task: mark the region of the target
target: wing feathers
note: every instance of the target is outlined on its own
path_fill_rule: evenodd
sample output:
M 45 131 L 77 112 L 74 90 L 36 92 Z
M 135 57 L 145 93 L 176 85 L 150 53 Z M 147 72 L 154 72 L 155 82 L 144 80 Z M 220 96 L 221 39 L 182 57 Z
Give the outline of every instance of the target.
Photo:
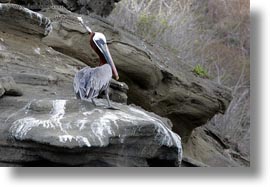
M 84 68 L 77 73 L 76 74 L 74 78 L 74 82 L 73 84 L 75 93 L 80 96 L 81 100 L 83 98 L 87 98 L 87 99 L 96 97 L 102 92 L 108 88 L 110 80 L 112 76 L 111 67 L 107 64 L 104 65 L 96 68 L 92 68 L 88 67 Z

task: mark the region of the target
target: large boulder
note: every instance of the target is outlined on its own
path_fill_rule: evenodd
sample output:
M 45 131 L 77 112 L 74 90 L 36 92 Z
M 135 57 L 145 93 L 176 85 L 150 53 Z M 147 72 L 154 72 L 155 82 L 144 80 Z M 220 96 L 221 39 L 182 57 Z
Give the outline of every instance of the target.
M 7 166 L 104 166 L 180 166 L 182 150 L 180 137 L 170 130 L 172 125 L 169 120 L 148 112 L 138 107 L 121 104 L 127 102 L 127 92 L 128 88 L 125 83 L 112 80 L 110 87 L 112 100 L 120 103 L 111 102 L 121 110 L 113 111 L 100 107 L 96 108 L 90 103 L 75 99 L 72 83 L 75 73 L 87 64 L 71 56 L 58 52 L 41 41 L 43 34 L 33 35 L 31 28 L 36 26 L 36 22 L 31 22 L 31 18 L 21 22 L 28 21 L 30 29 L 17 30 L 10 27 L 4 29 L 3 25 L 8 25 L 12 20 L 4 17 L 11 13 L 4 11 L 8 14 L 2 14 L 0 25 L 0 91 L 1 95 L 0 102 L 0 165 Z M 29 11 L 24 8 L 18 8 L 18 13 L 14 12 L 14 17 L 24 14 L 19 12 Z M 98 99 L 98 104 L 106 104 L 106 100 Z M 20 21 L 11 24 L 21 25 Z M 16 94 L 21 97 L 10 97 Z M 15 7 L 11 4 L 6 6 Z
M 207 166 L 214 167 L 250 167 L 250 161 L 245 157 L 238 152 L 231 149 L 229 144 L 225 141 L 215 132 L 206 126 L 201 126 L 203 127 L 196 128 L 193 132 L 187 143 L 183 144 L 183 158 L 182 165 L 187 166 L 196 166 L 203 167 Z
M 19 98 L 15 99 L 10 97 L 6 97 L 0 100 L 0 104 L 6 108 L 0 108 L 1 115 L 0 117 L 1 125 L 0 162 L 15 163 L 27 166 L 35 164 L 45 163 L 49 165 L 94 166 L 179 166 L 182 158 L 181 138 L 170 130 L 171 126 L 170 121 L 151 113 L 145 111 L 141 108 L 114 103 L 120 110 L 109 110 L 102 107 L 96 107 L 92 104 L 87 102 L 80 102 L 76 99 L 62 100 L 57 99 L 27 100 Z M 97 102 L 105 104 L 106 100 L 100 100 Z M 19 110 L 14 110 L 15 106 Z
M 22 5 L 27 8 L 33 10 L 40 10 L 46 7 L 57 6 L 63 6 L 69 10 L 75 12 L 82 14 L 88 15 L 89 14 L 94 13 L 101 16 L 107 16 L 111 13 L 115 6 L 115 2 L 116 3 L 122 0 L 0 0 L 0 3 L 13 3 L 17 4 Z
M 75 113 L 78 112 L 81 118 L 84 114 L 84 108 L 95 114 L 102 116 L 108 112 L 120 117 L 119 111 L 110 111 L 99 108 L 103 114 L 97 112 L 90 103 L 76 101 L 72 86 L 72 81 L 75 73 L 86 65 L 95 66 L 98 62 L 98 58 L 88 46 L 88 34 L 78 22 L 76 17 L 81 15 L 74 14 L 63 8 L 55 8 L 44 9 L 41 13 L 51 21 L 54 29 L 45 37 L 42 28 L 40 34 L 33 34 L 32 29 L 38 24 L 30 19 L 22 20 L 22 22 L 29 21 L 29 29 L 15 29 L 5 26 L 11 24 L 23 25 L 10 19 L 4 18 L 5 14 L 1 14 L 0 31 L 0 77 L 4 78 L 4 85 L 0 86 L 0 93 L 5 92 L 0 99 L 0 151 L 1 165 L 10 166 L 33 165 L 37 166 L 60 165 L 65 165 L 64 161 L 59 163 L 59 158 L 70 160 L 75 159 L 74 165 L 93 165 L 100 166 L 125 165 L 110 154 L 105 162 L 103 158 L 95 162 L 89 158 L 89 154 L 94 154 L 96 150 L 101 151 L 99 156 L 107 155 L 106 149 L 119 151 L 118 147 L 111 147 L 114 138 L 118 142 L 117 146 L 126 146 L 119 143 L 120 137 L 112 138 L 106 135 L 110 143 L 104 147 L 80 147 L 79 142 Z M 128 102 L 140 105 L 144 108 L 155 112 L 164 117 L 170 117 L 173 123 L 173 129 L 184 137 L 182 166 L 234 166 L 245 165 L 245 159 L 240 157 L 225 146 L 214 134 L 203 127 L 195 128 L 202 125 L 217 112 L 224 112 L 231 98 L 229 90 L 205 79 L 201 79 L 192 73 L 192 68 L 179 62 L 176 67 L 169 66 L 176 63 L 165 63 L 164 52 L 160 53 L 136 37 L 130 34 L 112 26 L 101 18 L 82 17 L 93 30 L 105 33 L 112 55 L 120 74 L 120 80 L 127 82 L 130 89 L 122 82 L 112 81 L 111 87 L 112 93 L 111 97 L 114 101 L 125 103 L 129 95 Z M 65 144 L 58 145 L 56 136 L 60 126 L 55 126 L 55 131 L 51 129 L 46 129 L 43 125 L 44 120 L 52 120 L 54 111 L 54 103 L 60 103 L 66 101 L 65 114 L 63 118 L 68 117 L 72 123 L 72 131 L 67 132 L 73 136 L 64 136 Z M 160 119 L 165 127 L 170 129 L 171 124 L 162 118 L 136 107 L 120 105 L 122 112 L 133 117 L 139 117 L 145 119 L 137 121 L 139 125 L 132 124 L 135 130 L 142 125 L 144 136 L 142 133 L 140 142 L 145 143 L 145 135 L 150 133 L 159 126 L 150 119 Z M 176 158 L 179 151 L 178 146 L 171 146 L 164 145 L 155 153 L 150 149 L 144 149 L 152 156 L 141 158 L 141 165 L 176 165 Z M 14 131 L 19 124 L 31 116 L 40 121 L 41 125 L 32 126 L 33 131 L 27 131 L 27 136 L 21 136 Z M 7 85 L 16 85 L 12 88 L 20 88 L 23 96 L 17 97 L 10 97 L 6 92 Z M 138 153 L 134 153 L 136 159 L 133 163 L 129 156 L 125 157 L 128 165 L 139 165 Z M 161 135 L 157 130 L 158 139 L 151 139 L 156 150 L 156 144 L 168 136 Z M 46 141 L 42 141 L 34 132 L 40 131 L 47 135 Z M 141 115 L 129 111 L 130 108 L 140 111 Z M 77 163 L 78 159 L 86 159 L 84 163 Z M 143 149 L 139 144 L 138 149 L 132 145 L 133 150 Z M 146 129 L 143 121 L 150 122 Z M 54 138 L 48 140 L 48 134 L 52 134 Z M 93 116 L 85 116 L 90 122 Z M 136 137 L 126 139 L 129 143 Z M 18 84 L 13 84 L 10 77 Z M 133 153 L 125 148 L 125 152 Z M 165 156 L 167 151 L 171 157 Z M 23 11 L 29 11 L 23 8 L 19 9 Z M 90 124 L 87 129 L 93 129 Z M 90 138 L 85 133 L 81 135 Z M 116 122 L 123 123 L 122 119 Z M 128 122 L 127 127 L 132 127 Z M 16 13 L 14 17 L 21 15 Z M 79 110 L 78 106 L 83 106 Z M 119 135 L 123 137 L 125 133 Z M 109 127 L 114 125 L 108 124 Z
M 177 68 L 166 66 L 157 52 L 153 51 L 151 47 L 132 35 L 120 29 L 115 28 L 105 20 L 88 17 L 83 17 L 84 21 L 94 31 L 101 32 L 105 34 L 110 51 L 120 75 L 120 80 L 124 80 L 129 85 L 128 102 L 137 104 L 147 110 L 152 111 L 162 116 L 170 118 L 174 124 L 173 130 L 181 135 L 184 141 L 186 141 L 194 128 L 204 125 L 209 120 L 217 113 L 224 113 L 232 97 L 229 89 L 219 85 L 209 80 L 200 78 L 193 73 L 192 67 L 184 64 Z M 43 43 L 65 54 L 81 60 L 91 66 L 95 66 L 98 62 L 98 58 L 89 47 L 89 36 L 77 19 L 79 15 L 69 12 L 63 13 L 63 11 L 56 8 L 50 8 L 42 11 L 43 14 L 52 19 L 53 31 L 47 36 L 42 39 Z
M 15 30 L 16 30 L 33 35 L 33 34 L 40 35 L 47 35 L 51 30 L 51 23 L 49 19 L 41 14 L 38 13 L 30 10 L 21 6 L 14 4 L 4 4 L 0 3 L 0 17 L 1 31 L 8 32 Z

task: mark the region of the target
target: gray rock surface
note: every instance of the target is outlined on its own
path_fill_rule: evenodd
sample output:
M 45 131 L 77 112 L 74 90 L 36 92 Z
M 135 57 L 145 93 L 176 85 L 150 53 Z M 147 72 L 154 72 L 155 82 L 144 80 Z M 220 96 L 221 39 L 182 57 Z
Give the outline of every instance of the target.
M 114 166 L 179 166 L 182 152 L 180 138 L 170 130 L 171 126 L 170 121 L 136 107 L 113 103 L 119 107 L 119 111 L 106 110 L 101 107 L 96 108 L 90 103 L 86 103 L 76 99 L 73 90 L 72 82 L 75 74 L 78 70 L 86 66 L 83 62 L 75 58 L 56 51 L 42 42 L 42 35 L 33 35 L 31 29 L 19 30 L 4 30 L 3 26 L 12 21 L 5 18 L 7 11 L 12 9 L 6 8 L 0 23 L 0 68 L 1 82 L 0 91 L 5 94 L 0 100 L 0 166 Z M 125 83 L 111 80 L 111 99 L 126 104 L 128 87 Z M 10 92 L 18 86 L 24 94 L 20 97 L 10 97 Z M 17 25 L 25 25 L 23 20 Z M 17 11 L 26 11 L 23 7 Z M 100 98 L 99 102 L 104 103 L 105 101 Z M 5 5 L 13 8 L 15 5 Z M 37 23 L 33 22 L 34 28 Z M 25 13 L 17 13 L 20 15 Z
M 0 165 L 11 166 L 27 166 L 32 165 L 57 166 L 66 164 L 74 158 L 74 165 L 105 166 L 129 166 L 133 165 L 139 166 L 154 165 L 175 166 L 175 160 L 179 151 L 176 146 L 161 146 L 156 153 L 149 148 L 150 156 L 146 158 L 138 157 L 139 152 L 133 151 L 144 148 L 140 145 L 124 151 L 137 157 L 113 157 L 113 151 L 119 151 L 124 145 L 119 137 L 112 138 L 106 136 L 111 143 L 104 147 L 80 147 L 75 137 L 78 132 L 75 115 L 76 107 L 83 106 L 77 110 L 81 117 L 84 112 L 84 107 L 103 117 L 107 113 L 101 114 L 92 109 L 92 105 L 88 103 L 76 102 L 72 87 L 73 76 L 80 69 L 88 65 L 95 66 L 98 62 L 98 58 L 89 47 L 87 34 L 79 24 L 76 17 L 81 15 L 74 14 L 63 8 L 55 7 L 43 9 L 40 13 L 51 20 L 53 30 L 45 38 L 43 33 L 44 29 L 37 29 L 39 34 L 33 34 L 32 24 L 36 27 L 37 22 L 27 18 L 17 23 L 1 14 L 0 29 L 0 77 L 12 77 L 23 92 L 22 97 L 11 97 L 5 94 L 0 100 L 0 138 L 0 157 L 5 159 L 0 160 Z M 96 17 L 82 17 L 93 30 L 102 32 L 106 35 L 109 47 L 120 74 L 120 81 L 126 82 L 128 86 L 122 82 L 112 81 L 111 87 L 112 93 L 111 98 L 115 101 L 122 103 L 134 103 L 146 109 L 164 117 L 169 117 L 173 123 L 173 129 L 184 138 L 183 151 L 183 159 L 182 166 L 237 166 L 246 165 L 245 160 L 222 144 L 220 140 L 209 132 L 205 127 L 200 127 L 217 112 L 224 112 L 231 98 L 230 91 L 208 80 L 197 77 L 192 73 L 192 68 L 186 65 L 179 65 L 178 68 L 173 68 L 164 62 L 164 52 L 160 53 L 134 36 L 122 30 L 115 28 L 104 20 Z M 72 118 L 73 125 L 68 133 L 74 136 L 73 138 L 67 136 L 67 144 L 57 144 L 57 136 L 60 131 L 59 126 L 54 130 L 45 128 L 41 125 L 34 126 L 22 139 L 14 133 L 15 122 L 32 117 L 39 120 L 51 120 L 54 111 L 53 102 L 66 101 L 65 120 Z M 140 142 L 145 142 L 147 133 L 152 133 L 153 129 L 157 128 L 156 123 L 152 121 L 146 129 L 141 120 L 138 125 L 133 124 L 134 130 L 143 125 L 143 131 Z M 13 27 L 3 27 L 10 24 L 15 25 L 28 25 L 30 29 L 13 29 Z M 170 123 L 155 115 L 140 109 L 140 111 L 161 120 L 167 128 Z M 137 117 L 136 113 L 127 113 L 132 106 L 121 106 L 124 113 Z M 41 139 L 35 135 L 35 131 L 42 131 L 47 138 Z M 100 157 L 100 154 L 105 155 L 103 159 L 95 162 L 92 158 Z M 15 11 L 13 17 L 27 13 L 19 13 Z M 59 162 L 60 158 L 65 158 L 67 162 Z M 134 136 L 127 139 L 130 144 Z M 166 136 L 161 135 L 158 143 Z M 52 134 L 54 139 L 50 139 L 48 134 Z M 113 140 L 119 143 L 112 146 Z M 0 94 L 4 89 L 0 85 Z M 90 136 L 83 134 L 88 140 Z M 89 143 L 97 141 L 89 139 Z M 158 139 L 151 139 L 151 143 Z M 90 160 L 89 155 L 94 155 Z M 10 114 L 18 114 L 18 118 L 14 115 Z M 119 115 L 116 110 L 115 116 Z M 43 103 L 41 107 L 37 104 Z M 40 117 L 44 115 L 47 119 Z M 92 126 L 88 126 L 89 131 Z M 118 121 L 122 124 L 123 120 Z
M 250 166 L 249 160 L 237 152 L 233 151 L 228 144 L 219 137 L 213 132 L 209 129 L 205 127 L 200 127 L 195 129 L 192 133 L 191 137 L 189 138 L 188 142 L 183 145 L 183 161 L 182 165 L 187 166 L 203 166 L 202 163 L 206 166 L 215 167 L 245 167 Z
M 203 125 L 217 113 L 224 113 L 232 97 L 229 89 L 216 84 L 212 81 L 200 78 L 193 74 L 193 69 L 186 65 L 181 66 L 181 69 L 177 69 L 168 67 L 158 58 L 158 54 L 151 50 L 151 47 L 141 41 L 137 38 L 119 29 L 116 29 L 104 20 L 87 17 L 83 17 L 86 24 L 90 26 L 93 31 L 101 32 L 105 34 L 112 55 L 120 75 L 120 80 L 124 80 L 130 88 L 128 94 L 129 102 L 142 106 L 146 110 L 152 111 L 162 116 L 171 119 L 174 125 L 173 130 L 181 135 L 186 142 L 193 129 Z M 98 58 L 89 47 L 89 36 L 77 20 L 78 15 L 70 12 L 60 13 L 64 11 L 56 8 L 49 8 L 41 13 L 52 19 L 53 30 L 50 34 L 42 39 L 42 42 L 60 52 L 78 59 L 92 66 L 99 63 Z
M 0 77 L 0 97 L 4 95 L 5 93 L 5 95 L 18 96 L 22 96 L 22 92 L 15 82 L 12 77 Z
M 104 16 L 108 16 L 114 8 L 115 7 L 115 3 L 119 2 L 121 0 L 55 0 L 61 5 L 63 5 L 68 9 L 72 11 L 74 11 L 81 14 L 85 14 L 87 15 L 93 12 L 98 15 Z
M 5 32 L 8 32 L 16 30 L 33 35 L 33 34 L 38 35 L 47 35 L 51 30 L 51 23 L 49 19 L 38 13 L 32 11 L 21 6 L 14 4 L 0 4 L 0 18 L 1 30 Z M 14 19 L 14 16 L 16 16 L 16 19 Z
M 89 14 L 94 13 L 101 16 L 108 16 L 114 8 L 116 3 L 122 0 L 10 0 L 1 0 L 0 3 L 13 3 L 17 4 L 22 5 L 27 8 L 33 10 L 40 10 L 43 8 L 47 8 L 53 6 L 63 6 L 69 10 L 75 12 L 82 14 L 88 15 Z
M 170 121 L 166 119 L 145 111 L 141 108 L 113 103 L 121 110 L 109 110 L 102 107 L 94 107 L 91 103 L 85 102 L 80 102 L 76 99 L 64 100 L 55 99 L 29 100 L 20 99 L 16 100 L 6 97 L 0 100 L 1 106 L 5 104 L 5 108 L 0 107 L 1 117 L 1 135 L 1 141 L 0 162 L 15 163 L 26 165 L 36 162 L 47 162 L 51 164 L 77 166 L 162 166 L 162 164 L 169 166 L 179 166 L 182 158 L 181 140 L 179 136 L 174 133 L 170 130 Z M 19 104 L 22 108 L 10 114 L 13 107 Z M 106 100 L 99 100 L 100 103 L 106 103 Z M 38 144 L 40 147 L 35 149 Z
M 18 19 L 18 22 L 14 22 L 10 17 L 10 14 L 14 14 L 14 16 L 27 15 L 31 11 L 14 4 L 1 4 L 0 14 L 2 14 L 0 20 L 0 67 L 0 77 L 7 76 L 12 77 L 19 85 L 26 94 L 25 96 L 41 98 L 49 95 L 50 97 L 62 95 L 60 97 L 74 97 L 72 85 L 74 74 L 80 69 L 86 66 L 84 63 L 71 57 L 64 55 L 45 45 L 41 42 L 41 38 L 43 35 L 33 35 L 33 31 L 32 28 L 39 27 L 43 27 L 36 22 L 36 16 L 28 17 L 22 21 Z M 110 91 L 110 95 L 113 101 L 123 103 L 127 103 L 127 94 L 128 86 L 122 82 L 112 81 Z M 14 29 L 5 25 L 12 25 L 17 28 L 21 27 L 26 29 Z M 51 21 L 48 18 L 40 14 L 43 20 Z M 41 34 L 45 31 L 43 29 L 40 33 Z M 31 13 L 34 15 L 37 13 Z

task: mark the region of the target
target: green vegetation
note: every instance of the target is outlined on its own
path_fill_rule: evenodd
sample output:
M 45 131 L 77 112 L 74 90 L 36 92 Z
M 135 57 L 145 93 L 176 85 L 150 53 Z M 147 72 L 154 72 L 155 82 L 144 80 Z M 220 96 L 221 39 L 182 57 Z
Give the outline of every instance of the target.
M 194 67 L 193 72 L 200 77 L 205 78 L 209 78 L 207 71 L 199 64 L 198 64 Z
M 159 39 L 158 37 L 160 37 L 169 26 L 168 21 L 163 17 L 159 15 L 153 15 L 145 13 L 141 13 L 138 17 L 136 27 L 136 32 L 138 35 L 146 40 L 151 43 L 152 42 Z
M 249 145 L 250 119 L 250 55 L 250 0 L 123 0 L 116 5 L 120 8 L 114 10 L 108 19 L 117 27 L 121 27 L 135 34 L 140 37 L 147 43 L 149 43 L 156 48 L 162 48 L 166 50 L 166 53 L 162 53 L 163 59 L 170 59 L 167 64 L 173 68 L 180 62 L 187 63 L 193 67 L 193 73 L 199 77 L 210 78 L 218 84 L 226 86 L 230 88 L 234 97 L 225 114 L 215 116 L 208 125 L 215 124 L 215 127 L 223 137 L 230 137 L 230 141 L 237 146 L 242 145 Z M 244 153 L 249 156 L 249 149 L 247 148 Z M 172 58 L 177 57 L 178 59 Z

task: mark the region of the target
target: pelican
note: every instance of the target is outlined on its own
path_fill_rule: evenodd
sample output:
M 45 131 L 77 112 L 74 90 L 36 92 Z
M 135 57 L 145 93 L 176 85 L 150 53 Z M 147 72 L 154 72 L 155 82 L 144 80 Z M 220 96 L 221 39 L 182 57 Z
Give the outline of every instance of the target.
M 94 98 L 98 97 L 102 92 L 104 92 L 109 106 L 105 107 L 105 108 L 118 110 L 118 108 L 113 107 L 110 102 L 109 95 L 109 87 L 111 78 L 114 77 L 117 81 L 119 78 L 118 73 L 111 56 L 108 48 L 104 34 L 97 32 L 93 32 L 89 27 L 85 25 L 81 17 L 77 17 L 80 22 L 88 32 L 90 36 L 90 45 L 100 58 L 100 62 L 99 66 L 94 68 L 86 67 L 77 72 L 74 78 L 73 87 L 77 98 L 82 100 L 91 101 L 95 106 L 99 106 L 95 103 Z

